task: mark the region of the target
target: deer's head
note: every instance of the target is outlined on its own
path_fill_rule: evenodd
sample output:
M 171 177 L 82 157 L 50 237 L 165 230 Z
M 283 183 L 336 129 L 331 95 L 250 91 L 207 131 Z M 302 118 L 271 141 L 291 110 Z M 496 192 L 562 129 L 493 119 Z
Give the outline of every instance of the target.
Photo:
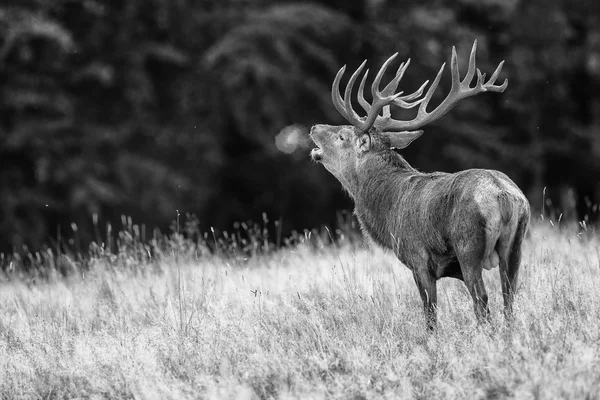
M 371 105 L 364 97 L 364 88 L 368 73 L 368 69 L 361 80 L 358 92 L 358 102 L 366 114 L 362 117 L 352 108 L 351 96 L 354 85 L 366 63 L 366 59 L 350 77 L 342 99 L 339 86 L 346 67 L 342 67 L 337 74 L 332 85 L 332 99 L 335 107 L 351 125 L 334 126 L 328 125 L 316 125 L 312 127 L 310 136 L 318 147 L 312 150 L 311 155 L 314 160 L 321 163 L 344 184 L 361 160 L 379 152 L 388 151 L 392 148 L 403 149 L 423 133 L 419 128 L 443 116 L 463 99 L 484 92 L 503 92 L 509 83 L 506 79 L 502 85 L 494 85 L 501 71 L 504 62 L 500 63 L 488 81 L 485 81 L 485 76 L 475 66 L 475 60 L 477 41 L 475 41 L 470 54 L 468 72 L 462 81 L 458 70 L 456 50 L 452 49 L 451 68 L 452 85 L 449 93 L 439 106 L 429 112 L 427 107 L 440 81 L 445 63 L 441 67 L 435 79 L 423 96 L 428 80 L 414 93 L 403 95 L 402 91 L 396 93 L 398 85 L 410 63 L 410 59 L 400 65 L 394 78 L 383 90 L 379 89 L 382 78 L 387 68 L 398 53 L 391 56 L 380 69 L 371 85 L 372 101 Z M 413 120 L 392 120 L 390 110 L 392 105 L 406 109 L 418 107 L 417 114 Z M 475 87 L 470 87 L 476 72 L 477 78 Z

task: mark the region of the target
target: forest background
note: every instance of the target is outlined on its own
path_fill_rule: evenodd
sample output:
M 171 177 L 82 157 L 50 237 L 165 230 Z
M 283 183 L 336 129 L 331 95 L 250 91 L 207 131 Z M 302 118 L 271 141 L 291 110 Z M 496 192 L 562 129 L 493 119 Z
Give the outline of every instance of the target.
M 123 214 L 150 228 L 168 229 L 179 214 L 198 223 L 201 230 L 231 230 L 237 221 L 261 221 L 266 214 L 282 233 L 336 223 L 337 211 L 352 209 L 351 201 L 328 171 L 309 160 L 308 128 L 315 123 L 345 124 L 331 103 L 331 81 L 344 63 L 353 71 L 366 57 L 372 71 L 397 50 L 400 60 L 413 59 L 401 87 L 409 93 L 433 77 L 456 45 L 463 74 L 473 39 L 478 39 L 477 67 L 490 74 L 501 60 L 507 60 L 499 80 L 510 78 L 506 93 L 483 95 L 464 101 L 448 115 L 427 127 L 425 135 L 402 153 L 418 170 L 451 172 L 468 168 L 496 168 L 506 173 L 523 189 L 535 209 L 547 208 L 565 220 L 597 222 L 600 186 L 600 3 L 595 1 L 524 0 L 368 0 L 360 1 L 326 0 L 312 2 L 228 0 L 4 0 L 0 6 L 0 251 L 38 248 L 53 238 L 74 235 L 86 243 L 106 234 L 97 227 L 118 222 Z M 442 100 L 450 87 L 447 70 L 431 105 Z

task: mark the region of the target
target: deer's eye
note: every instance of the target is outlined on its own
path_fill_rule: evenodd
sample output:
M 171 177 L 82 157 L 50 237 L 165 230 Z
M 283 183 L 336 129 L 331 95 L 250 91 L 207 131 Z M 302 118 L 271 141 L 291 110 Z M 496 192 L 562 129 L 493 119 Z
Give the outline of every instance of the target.
M 339 137 L 339 140 L 343 141 L 346 139 L 341 135 L 339 135 L 338 139 Z

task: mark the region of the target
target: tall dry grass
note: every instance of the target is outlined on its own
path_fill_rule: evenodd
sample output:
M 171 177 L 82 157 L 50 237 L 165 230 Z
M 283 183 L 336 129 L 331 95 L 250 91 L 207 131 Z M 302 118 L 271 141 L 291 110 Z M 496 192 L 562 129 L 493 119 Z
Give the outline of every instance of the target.
M 481 327 L 476 324 L 469 295 L 462 283 L 448 278 L 439 282 L 439 330 L 433 335 L 426 333 L 419 297 L 409 271 L 392 256 L 343 241 L 340 245 L 317 248 L 303 244 L 250 258 L 205 255 L 200 257 L 183 256 L 176 251 L 158 263 L 123 266 L 98 260 L 85 272 L 34 283 L 13 279 L 0 285 L 0 398 L 123 398 L 158 399 L 227 398 L 231 399 L 272 398 L 368 398 L 502 399 L 600 398 L 600 246 L 596 235 L 537 225 L 526 242 L 513 323 L 508 325 L 503 318 L 498 269 L 486 272 L 485 281 L 490 295 L 493 323 Z

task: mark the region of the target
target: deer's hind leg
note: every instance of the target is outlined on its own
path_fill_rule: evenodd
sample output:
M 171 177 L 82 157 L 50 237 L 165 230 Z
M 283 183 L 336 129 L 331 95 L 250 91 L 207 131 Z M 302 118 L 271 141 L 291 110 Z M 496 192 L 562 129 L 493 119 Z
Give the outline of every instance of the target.
M 506 319 L 512 317 L 512 306 L 514 299 L 514 294 L 516 289 L 522 253 L 521 249 L 528 225 L 528 217 L 522 217 L 519 220 L 515 229 L 507 234 L 501 236 L 498 241 L 497 250 L 500 257 L 499 269 L 504 303 L 504 311 Z
M 486 266 L 493 250 L 493 245 L 489 246 L 490 232 L 485 228 L 485 224 L 479 224 L 477 229 L 467 231 L 461 239 L 457 241 L 455 249 L 457 257 L 461 270 L 464 282 L 473 300 L 475 314 L 479 322 L 484 322 L 490 320 L 490 312 L 488 304 L 488 295 L 484 283 L 482 273 L 484 266 Z

